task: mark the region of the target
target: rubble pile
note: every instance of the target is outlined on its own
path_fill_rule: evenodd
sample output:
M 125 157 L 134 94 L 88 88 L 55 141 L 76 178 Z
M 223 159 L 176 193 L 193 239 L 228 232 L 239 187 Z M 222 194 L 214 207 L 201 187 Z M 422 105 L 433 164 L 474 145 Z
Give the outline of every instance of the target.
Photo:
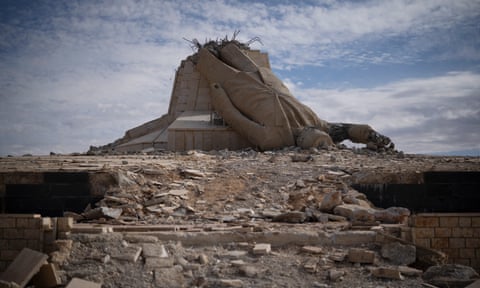
M 63 215 L 75 219 L 70 231 L 62 234 L 55 251 L 49 251 L 49 262 L 56 265 L 62 285 L 75 281 L 88 281 L 106 287 L 426 287 L 445 287 L 442 283 L 472 283 L 479 275 L 466 270 L 464 279 L 453 279 L 457 273 L 446 280 L 440 277 L 445 270 L 445 254 L 415 245 L 405 237 L 405 223 L 411 211 L 402 207 L 377 208 L 361 193 L 352 188 L 353 183 L 416 182 L 424 171 L 460 170 L 478 170 L 480 159 L 464 157 L 438 157 L 337 148 L 325 150 L 289 148 L 284 150 L 260 152 L 249 149 L 241 151 L 191 151 L 183 153 L 166 152 L 136 155 L 21 157 L 13 161 L 2 159 L 2 170 L 19 169 L 22 165 L 45 171 L 60 169 L 64 171 L 108 171 L 116 178 L 116 185 L 107 188 L 104 198 L 80 213 L 68 212 Z M 426 277 L 418 262 L 444 268 L 432 269 Z

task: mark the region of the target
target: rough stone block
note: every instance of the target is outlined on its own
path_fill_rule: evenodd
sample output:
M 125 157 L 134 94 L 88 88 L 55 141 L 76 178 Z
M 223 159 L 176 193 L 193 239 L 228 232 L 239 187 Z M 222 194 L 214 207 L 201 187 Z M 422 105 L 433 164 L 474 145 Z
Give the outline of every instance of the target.
M 459 218 L 457 217 L 440 217 L 439 219 L 439 223 L 440 227 L 458 227 L 459 222 Z
M 17 283 L 20 287 L 24 287 L 37 272 L 47 259 L 48 257 L 47 255 L 27 248 L 24 248 L 15 258 L 15 260 L 8 266 L 7 270 L 0 275 L 0 279 L 9 282 L 13 282 Z
M 470 239 L 466 239 L 466 248 L 480 248 L 480 239 L 478 238 L 468 238 Z
M 253 249 L 253 254 L 258 255 L 262 255 L 269 254 L 271 251 L 271 245 L 268 243 L 259 243 L 261 244 L 256 244 Z
M 475 249 L 471 248 L 462 248 L 461 250 L 460 248 L 459 254 L 460 258 L 475 258 Z
M 174 261 L 173 257 L 164 258 L 154 257 L 147 257 L 149 258 L 145 258 L 145 268 L 150 269 L 166 268 L 171 267 L 174 265 Z
M 471 220 L 471 226 L 474 227 L 480 227 L 480 216 L 478 217 L 472 217 Z
M 401 274 L 399 270 L 397 268 L 389 267 L 377 267 L 379 268 L 375 268 L 371 269 L 372 275 L 376 276 L 375 277 L 391 279 L 398 280 L 404 280 L 404 278 Z
M 463 238 L 450 238 L 449 241 L 449 247 L 452 248 L 465 248 L 465 239 Z
M 24 230 L 22 229 L 8 228 L 10 229 L 4 229 L 4 238 L 7 239 L 23 239 L 24 237 Z
M 352 245 L 356 245 L 368 243 L 371 243 L 375 241 L 377 233 L 374 231 L 342 231 L 334 234 L 332 238 L 333 240 L 333 244 L 336 245 L 345 245 L 347 246 Z
M 431 248 L 436 249 L 440 249 L 449 248 L 449 239 L 447 238 L 433 238 L 435 239 L 431 239 L 431 244 L 432 242 Z
M 69 232 L 72 230 L 74 222 L 72 217 L 61 217 L 57 218 L 57 228 L 58 232 Z
M 127 246 L 129 247 L 124 247 L 120 249 L 113 251 L 112 250 L 111 257 L 114 259 L 120 260 L 124 261 L 135 262 L 137 261 L 142 251 L 142 247 Z
M 407 245 L 397 242 L 385 243 L 387 244 L 382 245 L 381 253 L 382 257 L 389 259 L 393 263 L 397 265 L 408 265 L 414 263 L 416 260 L 416 247 L 412 245 Z
M 40 239 L 42 235 L 42 231 L 38 229 L 26 229 L 22 232 L 24 232 L 24 238 L 27 239 L 31 240 L 35 239 L 40 240 Z
M 419 246 L 427 248 L 431 248 L 431 239 L 423 238 L 417 238 L 414 243 Z
M 16 226 L 16 219 L 14 218 L 2 218 L 0 222 L 0 228 L 15 228 Z
M 420 216 L 413 216 L 413 226 L 421 228 L 422 227 L 439 227 L 439 221 L 438 217 Z
M 460 217 L 459 220 L 459 226 L 462 227 L 471 227 L 472 223 L 471 218 L 469 217 Z
M 434 228 L 415 228 L 414 231 L 416 238 L 432 238 L 435 236 L 435 232 Z
M 473 230 L 469 228 L 452 228 L 452 237 L 457 238 L 469 237 L 473 237 Z
M 375 259 L 375 253 L 372 251 L 364 249 L 358 248 L 350 248 L 348 252 L 348 260 L 349 262 L 370 264 L 374 263 Z
M 450 228 L 434 228 L 435 230 L 435 235 L 433 235 L 437 238 L 448 238 L 452 236 L 452 229 Z
M 66 287 L 67 288 L 101 288 L 102 285 L 101 284 L 85 280 L 78 278 L 73 278 L 68 284 Z
M 155 243 L 146 243 L 142 245 L 143 250 L 142 251 L 143 256 L 146 257 L 157 257 L 164 258 L 168 257 L 168 254 L 163 244 Z

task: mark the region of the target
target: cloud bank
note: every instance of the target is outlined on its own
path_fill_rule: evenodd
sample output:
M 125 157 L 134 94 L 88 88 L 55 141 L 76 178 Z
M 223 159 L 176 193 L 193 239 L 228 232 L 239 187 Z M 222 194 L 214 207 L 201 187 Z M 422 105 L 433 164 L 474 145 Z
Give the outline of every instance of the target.
M 393 139 L 400 150 L 417 153 L 469 149 L 479 149 L 480 33 L 480 1 L 446 1 L 439 0 L 413 1 L 343 1 L 303 2 L 277 1 L 267 2 L 245 1 L 50 1 L 3 1 L 0 7 L 0 154 L 46 154 L 51 151 L 63 153 L 86 151 L 90 145 L 106 144 L 122 136 L 125 130 L 160 116 L 167 111 L 176 66 L 193 51 L 183 38 L 203 41 L 232 35 L 235 30 L 241 30 L 239 40 L 246 41 L 258 35 L 264 45 L 254 43 L 252 48 L 268 51 L 274 71 L 286 81 L 296 96 L 328 121 L 367 122 Z

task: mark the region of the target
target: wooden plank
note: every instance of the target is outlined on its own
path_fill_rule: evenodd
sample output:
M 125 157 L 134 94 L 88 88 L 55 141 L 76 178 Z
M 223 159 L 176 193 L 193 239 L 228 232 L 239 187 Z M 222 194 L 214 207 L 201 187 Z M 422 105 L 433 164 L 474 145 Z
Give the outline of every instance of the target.
M 45 288 L 56 287 L 62 284 L 60 276 L 58 275 L 57 270 L 54 264 L 50 263 L 49 264 L 45 264 L 41 266 L 40 271 L 32 278 L 31 283 L 32 284 L 36 287 L 41 287 Z
M 67 288 L 101 288 L 101 284 L 85 280 L 78 278 L 73 278 L 68 284 L 66 287 Z
M 40 269 L 40 268 L 46 261 L 48 257 L 47 255 L 34 250 L 28 248 L 24 248 L 17 256 L 14 260 L 0 276 L 0 280 L 8 282 L 13 282 L 17 284 L 21 287 L 25 287 L 26 285 L 31 279 Z

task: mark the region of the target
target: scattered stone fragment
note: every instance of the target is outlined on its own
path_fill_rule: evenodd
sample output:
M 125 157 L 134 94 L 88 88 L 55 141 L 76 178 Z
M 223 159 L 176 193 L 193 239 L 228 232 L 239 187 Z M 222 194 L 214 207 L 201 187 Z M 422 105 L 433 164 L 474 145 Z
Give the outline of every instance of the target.
M 259 243 L 261 244 L 256 244 L 253 249 L 253 254 L 256 255 L 265 255 L 270 253 L 271 251 L 271 245 L 268 243 Z
M 142 251 L 142 247 L 127 246 L 129 247 L 121 247 L 113 251 L 112 250 L 111 257 L 113 259 L 120 260 L 124 261 L 135 262 L 137 261 Z
M 323 250 L 321 247 L 313 246 L 303 246 L 302 249 L 303 252 L 305 252 L 313 254 L 320 254 L 324 251 Z
M 320 211 L 325 212 L 332 212 L 336 206 L 343 204 L 342 197 L 342 195 L 340 191 L 333 191 L 325 195 L 321 202 L 319 207 Z
M 248 265 L 243 265 L 239 267 L 239 270 L 241 274 L 247 277 L 254 277 L 258 275 L 259 273 L 259 272 L 254 266 Z
M 375 253 L 372 251 L 364 249 L 358 248 L 350 248 L 348 252 L 348 261 L 350 262 L 357 263 L 370 264 L 374 263 L 375 257 Z
M 329 259 L 330 259 L 336 262 L 343 262 L 345 259 L 347 255 L 347 253 L 341 252 L 336 252 L 334 253 L 333 253 L 329 255 Z
M 145 268 L 149 269 L 164 268 L 168 268 L 173 266 L 174 264 L 174 259 L 171 257 L 167 258 L 149 257 L 147 258 L 145 258 Z
M 242 257 L 246 255 L 247 255 L 247 251 L 237 250 L 232 250 L 234 251 L 229 251 L 222 255 L 230 259 L 237 259 Z
M 169 256 L 163 244 L 153 243 L 145 243 L 142 245 L 142 249 L 143 247 L 142 253 L 144 257 L 155 257 L 166 258 Z
M 209 261 L 208 256 L 204 254 L 200 254 L 198 257 L 198 259 L 200 263 L 200 264 L 205 265 L 209 263 Z
M 99 288 L 102 286 L 101 284 L 85 280 L 78 278 L 73 278 L 68 284 L 66 287 L 67 288 Z
M 181 266 L 176 265 L 172 267 L 159 269 L 155 270 L 154 274 L 156 285 L 156 287 L 170 287 L 175 288 L 186 287 L 186 282 L 183 274 L 183 270 Z
M 472 283 L 480 278 L 478 273 L 471 267 L 457 264 L 445 264 L 443 265 L 438 265 L 430 267 L 425 271 L 422 277 L 426 282 L 431 284 L 442 288 L 447 287 L 464 287 Z
M 417 269 L 407 266 L 398 266 L 398 269 L 402 275 L 416 277 L 420 276 L 424 273 L 422 272 L 424 271 Z
M 375 210 L 374 215 L 375 215 L 375 219 L 384 223 L 406 223 L 407 220 L 410 213 L 409 209 L 401 207 L 390 207 L 386 209 L 383 209 Z
M 328 278 L 329 280 L 334 282 L 342 280 L 342 278 L 345 274 L 345 271 L 336 269 L 330 269 L 328 272 Z
M 94 219 L 105 218 L 118 219 L 121 215 L 123 211 L 122 209 L 117 208 L 101 207 L 97 207 L 99 208 L 95 208 L 83 213 L 82 215 L 87 219 Z
M 233 266 L 239 267 L 244 265 L 247 263 L 245 262 L 244 261 L 240 259 L 241 260 L 233 260 L 229 263 Z
M 398 280 L 404 280 L 404 277 L 403 277 L 398 269 L 391 267 L 376 267 L 371 269 L 371 273 L 376 277 L 380 278 L 384 278 Z
M 350 204 L 341 204 L 343 205 L 339 205 L 334 208 L 334 213 L 337 215 L 343 216 L 353 221 L 362 221 L 373 222 L 375 219 L 374 213 L 375 213 L 373 209 L 363 207 L 358 205 Z
M 272 221 L 277 222 L 296 223 L 302 223 L 306 220 L 306 216 L 304 212 L 296 211 L 291 211 L 293 212 L 289 212 L 283 213 L 274 217 L 273 217 Z
M 389 242 L 391 243 L 386 243 L 382 245 L 381 252 L 382 257 L 390 260 L 393 264 L 400 265 L 410 265 L 416 261 L 416 247 L 413 245 L 405 245 L 398 242 Z
M 317 261 L 313 259 L 308 259 L 303 265 L 304 270 L 310 273 L 316 273 L 317 269 Z
M 221 279 L 217 281 L 218 287 L 243 287 L 243 281 L 238 279 Z M 216 285 L 215 287 L 217 287 Z

